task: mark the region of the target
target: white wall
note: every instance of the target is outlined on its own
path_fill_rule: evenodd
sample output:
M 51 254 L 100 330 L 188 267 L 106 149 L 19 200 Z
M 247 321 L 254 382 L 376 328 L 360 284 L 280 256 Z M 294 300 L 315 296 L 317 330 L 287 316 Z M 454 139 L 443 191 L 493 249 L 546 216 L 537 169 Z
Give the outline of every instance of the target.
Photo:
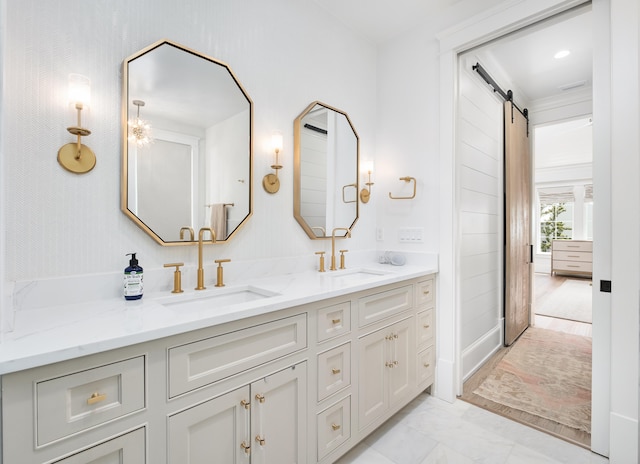
M 320 100 L 347 111 L 361 138 L 361 150 L 366 154 L 374 151 L 376 104 L 376 47 L 351 33 L 312 2 L 293 0 L 187 0 L 183 2 L 148 0 L 98 0 L 2 1 L 2 44 L 4 89 L 2 111 L 6 116 L 0 129 L 5 136 L 1 141 L 4 232 L 7 245 L 3 265 L 6 282 L 52 278 L 91 273 L 120 272 L 127 264 L 124 254 L 135 250 L 144 269 L 161 268 L 163 263 L 181 261 L 192 264 L 196 261 L 196 247 L 160 247 L 120 211 L 121 93 L 121 63 L 127 57 L 163 37 L 228 63 L 254 102 L 254 215 L 230 243 L 205 249 L 206 262 L 222 256 L 236 260 L 296 256 L 307 258 L 311 269 L 315 262 L 314 252 L 326 248 L 326 242 L 311 241 L 293 218 L 293 120 L 311 101 Z M 57 148 L 73 140 L 65 129 L 75 120 L 65 104 L 68 73 L 86 74 L 92 81 L 92 105 L 83 122 L 93 133 L 83 141 L 95 151 L 98 163 L 92 172 L 78 176 L 65 171 L 56 161 Z M 275 129 L 284 132 L 280 193 L 269 195 L 261 187 L 262 176 L 272 170 L 273 154 L 266 151 L 266 142 Z M 348 247 L 354 251 L 374 248 L 374 209 L 364 210 Z

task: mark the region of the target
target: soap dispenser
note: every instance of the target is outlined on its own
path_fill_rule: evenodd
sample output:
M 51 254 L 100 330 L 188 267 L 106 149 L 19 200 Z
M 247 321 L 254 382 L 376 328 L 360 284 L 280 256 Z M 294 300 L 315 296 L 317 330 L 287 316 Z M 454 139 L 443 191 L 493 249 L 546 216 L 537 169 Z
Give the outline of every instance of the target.
M 132 256 L 129 262 L 129 266 L 124 269 L 124 296 L 126 300 L 136 300 L 142 298 L 143 294 L 143 268 L 138 265 L 138 261 L 136 258 L 136 253 L 130 253 L 125 256 Z

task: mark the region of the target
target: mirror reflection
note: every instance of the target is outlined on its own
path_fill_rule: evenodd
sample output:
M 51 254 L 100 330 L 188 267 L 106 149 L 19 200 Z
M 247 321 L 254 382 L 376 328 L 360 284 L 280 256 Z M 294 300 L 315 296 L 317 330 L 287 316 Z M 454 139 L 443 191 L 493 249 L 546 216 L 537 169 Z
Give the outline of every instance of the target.
M 226 64 L 168 41 L 160 41 L 129 58 L 124 62 L 123 109 L 123 131 L 125 135 L 123 149 L 122 211 L 161 245 L 190 244 L 197 240 L 197 232 L 202 227 L 213 227 L 218 241 L 228 240 L 251 215 L 252 102 L 231 70 Z
M 358 196 L 358 172 L 359 138 L 347 114 L 342 111 L 320 102 L 313 102 L 294 120 L 294 216 L 311 239 L 329 238 L 334 228 L 353 228 L 358 218 L 359 207 Z M 340 231 L 335 235 L 345 237 L 346 231 Z

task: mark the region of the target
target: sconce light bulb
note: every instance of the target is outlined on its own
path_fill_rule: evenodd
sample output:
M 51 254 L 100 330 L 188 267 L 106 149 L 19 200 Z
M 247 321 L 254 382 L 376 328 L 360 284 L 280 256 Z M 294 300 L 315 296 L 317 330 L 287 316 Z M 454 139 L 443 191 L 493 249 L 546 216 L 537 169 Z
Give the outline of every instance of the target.
M 68 101 L 70 105 L 74 105 L 76 109 L 82 109 L 89 106 L 91 93 L 91 83 L 89 77 L 79 74 L 73 73 L 68 75 Z

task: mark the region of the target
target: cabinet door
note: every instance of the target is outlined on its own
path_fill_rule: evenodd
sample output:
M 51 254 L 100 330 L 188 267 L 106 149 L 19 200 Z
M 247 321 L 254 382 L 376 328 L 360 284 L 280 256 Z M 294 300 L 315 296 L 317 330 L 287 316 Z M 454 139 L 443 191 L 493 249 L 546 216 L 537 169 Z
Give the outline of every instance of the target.
M 141 428 L 115 438 L 58 461 L 54 464 L 146 464 L 145 451 L 145 429 Z
M 250 449 L 244 449 L 252 445 L 249 432 L 250 400 L 250 386 L 246 386 L 173 415 L 169 417 L 168 438 L 169 443 L 168 450 L 168 464 L 202 464 L 214 462 L 233 464 L 246 464 L 250 462 Z
M 391 333 L 391 328 L 386 328 L 363 337 L 359 341 L 359 424 L 361 428 L 365 426 L 385 411 L 388 406 L 387 383 L 389 364 L 393 360 L 388 357 L 388 339 Z
M 405 399 L 408 392 L 415 383 L 415 332 L 413 318 L 394 324 L 391 328 L 391 337 L 389 343 L 391 354 L 392 366 L 389 370 L 388 374 L 389 378 L 389 387 L 390 403 L 393 404 L 397 401 Z
M 302 464 L 306 462 L 305 458 L 307 449 L 306 439 L 307 435 L 307 404 L 306 363 L 304 362 L 273 374 L 251 384 L 252 403 L 251 408 L 251 464 Z M 229 462 L 222 460 L 215 462 Z

